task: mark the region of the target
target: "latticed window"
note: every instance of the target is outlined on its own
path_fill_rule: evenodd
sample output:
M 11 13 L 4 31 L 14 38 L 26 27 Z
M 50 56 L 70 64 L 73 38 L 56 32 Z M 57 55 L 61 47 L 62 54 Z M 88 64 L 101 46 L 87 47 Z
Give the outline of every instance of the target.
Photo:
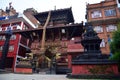
M 117 31 L 115 30 L 117 30 L 117 26 L 113 25 L 108 25 L 106 28 L 107 32 Z
M 103 27 L 101 26 L 95 26 L 94 29 L 97 33 L 99 33 L 103 32 Z
M 105 16 L 116 16 L 116 10 L 114 9 L 107 9 L 109 10 L 105 10 Z
M 97 18 L 102 17 L 102 14 L 100 10 L 96 10 L 92 12 L 91 15 L 92 18 Z

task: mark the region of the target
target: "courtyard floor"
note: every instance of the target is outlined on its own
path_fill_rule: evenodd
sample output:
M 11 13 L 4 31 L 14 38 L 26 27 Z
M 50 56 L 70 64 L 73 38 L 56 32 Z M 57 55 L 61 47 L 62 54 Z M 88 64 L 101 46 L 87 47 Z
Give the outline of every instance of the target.
M 52 75 L 45 75 L 45 74 L 14 74 L 14 73 L 5 73 L 5 74 L 0 74 L 0 80 L 93 80 L 93 79 L 68 79 L 68 78 L 66 78 L 66 75 L 55 75 L 55 74 L 52 74 Z M 94 79 L 94 80 L 98 80 L 98 79 Z M 99 80 L 100 80 L 100 79 Z
M 14 73 L 0 74 L 0 80 L 73 80 L 73 79 L 68 79 L 68 78 L 66 78 L 66 75 L 45 75 L 45 74 L 14 74 Z M 75 80 L 75 79 L 74 80 Z

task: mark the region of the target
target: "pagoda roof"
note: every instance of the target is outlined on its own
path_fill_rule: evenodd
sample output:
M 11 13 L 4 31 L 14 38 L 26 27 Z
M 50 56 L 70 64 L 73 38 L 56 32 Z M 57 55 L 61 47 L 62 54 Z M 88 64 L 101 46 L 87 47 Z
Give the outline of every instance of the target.
M 76 27 L 82 30 L 83 29 L 83 25 L 80 23 L 76 23 L 78 24 L 73 24 L 61 26 L 57 25 L 59 26 L 49 26 L 48 28 L 48 25 L 46 29 L 51 29 L 64 28 L 75 28 Z M 12 32 L 17 33 L 21 33 L 26 32 L 24 33 L 29 32 L 37 32 L 38 30 L 38 32 L 43 30 L 43 28 L 32 28 L 34 29 L 21 30 L 16 30 Z
M 72 11 L 72 10 L 71 6 L 70 8 L 59 9 L 55 10 L 51 10 L 51 16 L 50 21 L 51 21 L 62 20 L 60 19 L 65 20 L 69 23 L 74 23 L 74 19 Z M 46 23 L 45 22 L 47 18 L 48 14 L 49 11 L 44 11 L 46 12 L 42 12 L 34 14 L 35 18 L 41 23 L 42 22 Z M 59 16 L 59 18 L 55 17 L 58 16 Z M 63 15 L 65 16 L 60 16 Z

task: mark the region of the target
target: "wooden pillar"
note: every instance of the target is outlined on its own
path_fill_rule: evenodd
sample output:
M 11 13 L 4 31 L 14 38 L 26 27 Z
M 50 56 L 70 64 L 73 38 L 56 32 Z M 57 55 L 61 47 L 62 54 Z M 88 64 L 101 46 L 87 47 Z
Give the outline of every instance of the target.
M 51 29 L 51 35 L 53 42 L 54 40 L 54 29 Z
M 69 32 L 67 27 L 66 29 L 66 33 L 67 41 L 69 38 Z
M 61 27 L 59 30 L 60 34 L 59 32 L 60 38 L 61 41 L 62 39 Z
M 68 59 L 68 68 L 71 69 L 72 65 L 72 58 L 71 54 L 69 54 L 67 55 Z
M 17 55 L 16 55 L 12 58 L 15 58 L 13 60 L 12 71 L 15 72 L 16 70 L 16 66 L 17 62 L 16 64 L 17 59 Z

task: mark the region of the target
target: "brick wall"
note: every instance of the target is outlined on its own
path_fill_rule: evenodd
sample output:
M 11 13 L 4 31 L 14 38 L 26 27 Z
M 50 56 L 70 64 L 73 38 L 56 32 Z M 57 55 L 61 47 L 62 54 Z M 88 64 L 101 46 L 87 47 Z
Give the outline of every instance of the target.
M 98 34 L 98 35 L 100 38 L 105 40 L 105 47 L 102 47 L 101 49 L 103 54 L 109 54 L 110 52 L 109 45 L 107 39 L 108 38 L 107 35 L 110 35 L 111 39 L 112 37 L 112 32 L 107 32 L 106 27 L 108 26 L 106 25 L 111 25 L 112 24 L 117 25 L 119 21 L 118 18 L 120 18 L 120 12 L 117 6 L 116 0 L 106 0 L 104 1 L 103 1 L 99 3 L 93 4 L 89 4 L 85 7 L 87 7 L 86 11 L 87 9 L 87 20 L 88 22 L 92 22 L 92 25 L 95 26 L 102 26 L 103 30 L 103 32 L 99 33 Z M 116 13 L 116 15 L 112 16 L 105 16 L 105 10 L 109 10 L 107 9 L 115 9 Z M 92 12 L 96 11 L 94 10 L 99 10 L 101 14 L 101 15 L 102 16 L 98 17 L 93 18 L 92 16 Z

